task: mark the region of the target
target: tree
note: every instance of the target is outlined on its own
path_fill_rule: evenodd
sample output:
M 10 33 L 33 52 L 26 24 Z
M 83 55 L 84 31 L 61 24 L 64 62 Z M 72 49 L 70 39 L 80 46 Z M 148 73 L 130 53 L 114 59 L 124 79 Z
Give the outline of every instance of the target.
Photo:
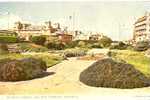
M 20 32 L 21 29 L 23 29 L 23 25 L 20 21 L 15 23 L 17 23 L 17 28 Z
M 109 47 L 110 46 L 112 42 L 111 38 L 110 38 L 106 36 L 105 36 L 99 40 L 99 42 L 102 48 L 103 47 Z

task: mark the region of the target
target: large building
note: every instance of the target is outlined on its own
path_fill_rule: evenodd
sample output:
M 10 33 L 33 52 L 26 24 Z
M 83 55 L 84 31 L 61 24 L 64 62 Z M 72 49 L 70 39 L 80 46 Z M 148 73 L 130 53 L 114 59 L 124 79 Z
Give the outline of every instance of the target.
M 75 36 L 74 40 L 96 40 L 94 41 L 99 40 L 102 38 L 103 38 L 104 34 L 103 36 L 103 33 L 94 33 L 96 32 L 92 33 L 92 32 L 83 33 L 79 31 L 78 33 L 77 31 L 75 35 L 74 38 Z
M 56 23 L 52 25 L 53 24 L 49 21 L 47 22 L 45 22 L 44 25 L 33 25 L 29 23 L 17 22 L 15 23 L 14 30 L 17 34 L 18 32 L 18 36 L 26 41 L 29 41 L 29 38 L 32 36 L 38 36 L 43 35 L 47 36 L 48 41 L 50 37 L 51 40 L 51 37 L 58 37 L 59 40 L 63 42 L 68 42 L 72 41 L 72 36 L 70 33 L 69 35 L 66 29 L 62 29 L 60 28 L 60 24 L 58 23 Z
M 142 17 L 138 19 L 137 20 L 134 25 L 134 29 L 133 40 L 136 42 L 143 41 L 147 41 L 148 40 L 149 42 L 150 38 L 150 13 L 146 13 L 145 16 Z

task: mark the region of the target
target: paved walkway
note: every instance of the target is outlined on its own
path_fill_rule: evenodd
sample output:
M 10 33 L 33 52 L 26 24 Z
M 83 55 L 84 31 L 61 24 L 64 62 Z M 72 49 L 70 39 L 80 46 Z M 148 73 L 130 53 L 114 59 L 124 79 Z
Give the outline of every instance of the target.
M 103 88 L 99 87 L 99 88 L 87 86 L 80 82 L 79 80 L 79 76 L 80 72 L 81 72 L 94 62 L 95 61 L 90 61 L 76 60 L 75 58 L 71 58 L 71 59 L 63 61 L 63 62 L 52 67 L 48 69 L 48 73 L 49 72 L 54 74 L 45 77 L 31 80 L 27 81 L 15 82 L 0 82 L 0 94 L 38 94 L 57 95 L 92 95 L 90 96 L 97 95 L 102 95 L 100 96 L 109 95 L 130 95 L 134 96 L 148 94 L 150 93 L 150 87 L 138 89 L 119 89 Z

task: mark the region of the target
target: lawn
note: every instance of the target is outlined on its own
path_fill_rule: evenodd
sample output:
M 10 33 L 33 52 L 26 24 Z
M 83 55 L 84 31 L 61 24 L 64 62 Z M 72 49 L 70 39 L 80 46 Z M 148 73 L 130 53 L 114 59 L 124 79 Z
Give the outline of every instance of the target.
M 150 58 L 146 57 L 144 54 L 144 52 L 139 52 L 128 50 L 116 50 L 112 52 L 116 52 L 116 53 L 115 57 L 118 58 L 119 58 L 126 61 L 126 62 L 135 66 L 135 68 L 139 70 L 146 75 L 150 76 Z
M 25 51 L 36 52 L 44 52 L 49 50 L 46 48 L 46 47 L 32 43 L 18 43 L 18 46 L 21 50 L 27 52 Z
M 0 55 L 0 59 L 6 58 L 17 59 L 25 58 L 30 57 L 40 58 L 46 62 L 48 67 L 50 67 L 56 64 L 61 62 L 63 59 L 62 57 L 57 55 L 48 53 L 34 54 L 35 55 L 29 54 L 19 54 L 11 53 L 13 54 L 8 54 Z

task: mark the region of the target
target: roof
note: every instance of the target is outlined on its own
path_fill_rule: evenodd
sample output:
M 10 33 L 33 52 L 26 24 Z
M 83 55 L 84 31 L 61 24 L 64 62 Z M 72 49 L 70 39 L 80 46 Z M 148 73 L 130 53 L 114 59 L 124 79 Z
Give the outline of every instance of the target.
M 40 30 L 44 29 L 44 26 L 32 25 L 28 27 L 27 26 L 26 30 Z

